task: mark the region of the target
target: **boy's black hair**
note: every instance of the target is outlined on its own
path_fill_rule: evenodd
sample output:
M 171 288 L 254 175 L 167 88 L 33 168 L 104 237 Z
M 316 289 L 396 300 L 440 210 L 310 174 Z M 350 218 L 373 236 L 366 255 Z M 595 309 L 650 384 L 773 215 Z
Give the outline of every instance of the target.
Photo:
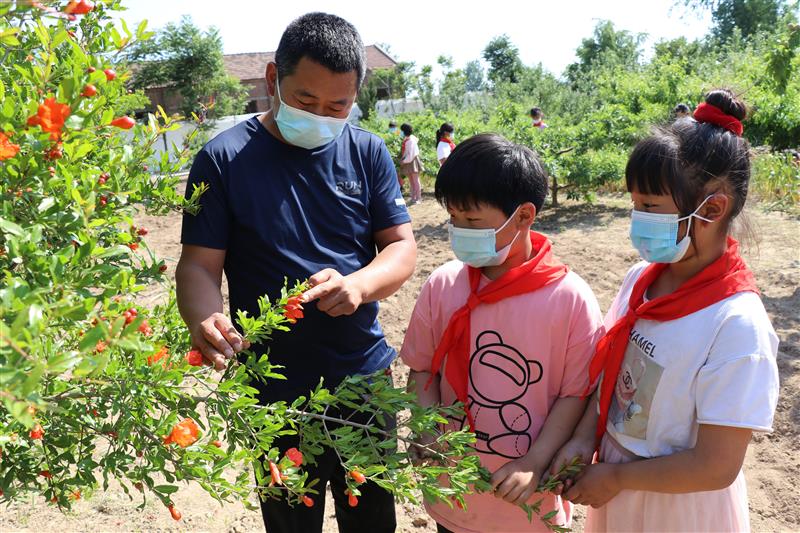
M 678 113 L 684 113 L 691 114 L 691 110 L 689 106 L 687 104 L 683 103 L 679 103 L 674 107 L 673 112 L 673 113 L 677 114 Z
M 395 121 L 390 121 L 389 123 L 389 127 L 397 127 L 397 125 Z
M 530 111 L 530 115 L 532 118 L 534 117 L 543 115 L 542 109 L 538 107 L 532 107 Z
M 531 202 L 536 208 L 537 212 L 541 210 L 548 191 L 547 175 L 535 152 L 527 147 L 516 144 L 497 134 L 480 134 L 469 138 L 458 145 L 440 169 L 435 184 L 435 196 L 438 202 L 446 208 L 450 206 L 462 209 L 472 209 L 482 204 L 499 208 L 509 217 L 522 203 Z
M 631 154 L 626 167 L 626 183 L 629 193 L 635 190 L 640 193 L 658 195 L 670 194 L 683 217 L 694 211 L 708 192 L 707 186 L 714 181 L 720 181 L 733 200 L 730 220 L 738 215 L 744 206 L 748 191 L 750 175 L 750 147 L 747 140 L 715 124 L 698 122 L 694 120 L 679 120 L 667 126 L 655 128 L 651 135 L 638 143 Z M 716 89 L 706 95 L 705 101 L 740 120 L 744 119 L 747 113 L 745 105 L 728 89 Z
M 410 136 L 413 132 L 413 128 L 410 124 L 406 123 L 403 123 L 400 127 L 401 131 L 407 136 Z
M 318 12 L 312 12 L 295 19 L 285 30 L 280 40 L 275 56 L 279 79 L 292 75 L 301 58 L 306 57 L 337 73 L 355 72 L 357 76 L 357 87 L 360 87 L 364 79 L 366 70 L 366 52 L 359 34 L 354 26 L 345 20 L 335 15 Z

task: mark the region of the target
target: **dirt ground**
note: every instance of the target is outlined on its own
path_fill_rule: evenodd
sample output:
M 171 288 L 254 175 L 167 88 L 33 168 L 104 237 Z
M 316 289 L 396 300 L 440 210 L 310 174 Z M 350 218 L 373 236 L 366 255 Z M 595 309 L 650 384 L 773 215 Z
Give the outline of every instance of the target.
M 745 257 L 755 273 L 763 293 L 763 299 L 781 341 L 778 358 L 781 380 L 781 392 L 776 416 L 774 433 L 756 436 L 748 451 L 745 467 L 750 497 L 752 530 L 757 531 L 800 531 L 800 334 L 800 220 L 776 213 L 764 213 L 756 207 L 751 209 L 750 219 L 761 242 L 748 248 Z M 98 491 L 92 498 L 82 502 L 68 515 L 60 514 L 41 499 L 15 504 L 0 511 L 0 531 L 202 531 L 238 533 L 263 530 L 260 513 L 246 510 L 241 504 L 221 505 L 209 498 L 197 484 L 184 487 L 174 497 L 176 505 L 183 513 L 183 522 L 175 523 L 159 503 L 150 501 L 142 510 L 114 485 L 106 492 Z M 626 271 L 638 258 L 627 237 L 630 204 L 625 197 L 602 197 L 593 205 L 575 204 L 543 211 L 534 227 L 552 238 L 556 254 L 591 285 L 604 311 L 609 306 Z M 382 304 L 381 319 L 389 342 L 399 348 L 419 287 L 435 268 L 451 258 L 445 225 L 447 214 L 427 195 L 424 202 L 410 208 L 419 250 L 419 257 L 415 275 L 401 290 Z M 172 273 L 179 254 L 180 220 L 178 216 L 158 219 L 143 217 L 138 224 L 149 229 L 148 243 L 160 257 L 165 258 Z M 422 509 L 405 503 L 397 506 L 398 532 L 435 532 L 435 525 Z M 163 295 L 163 288 L 156 287 L 142 293 L 139 303 L 148 306 Z M 326 507 L 326 532 L 336 532 L 330 495 Z M 404 383 L 408 369 L 396 361 L 396 373 Z M 574 521 L 574 531 L 582 531 L 582 509 Z

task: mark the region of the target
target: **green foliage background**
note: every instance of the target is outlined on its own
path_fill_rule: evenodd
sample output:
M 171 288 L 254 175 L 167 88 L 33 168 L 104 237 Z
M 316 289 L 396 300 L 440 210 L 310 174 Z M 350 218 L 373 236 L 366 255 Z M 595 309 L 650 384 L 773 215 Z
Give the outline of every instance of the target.
M 684 38 L 657 42 L 649 59 L 643 58 L 643 35 L 617 30 L 611 22 L 600 20 L 591 36 L 583 40 L 576 52 L 578 60 L 567 67 L 562 78 L 550 73 L 540 65 L 524 66 L 519 59 L 517 49 L 507 36 L 496 37 L 487 45 L 483 55 L 488 65 L 487 79 L 476 81 L 474 61 L 458 70 L 446 55 L 438 59 L 444 76 L 437 82 L 432 79 L 432 67 L 424 66 L 410 74 L 407 63 L 404 67 L 405 82 L 425 104 L 426 112 L 393 117 L 397 123 L 409 122 L 419 138 L 426 172 L 434 176 L 439 167 L 435 154 L 435 131 L 444 122 L 453 123 L 457 141 L 479 132 L 494 131 L 537 150 L 558 188 L 554 201 L 564 196 L 590 200 L 598 190 L 619 190 L 624 187 L 624 169 L 630 149 L 655 126 L 673 121 L 672 108 L 682 102 L 693 108 L 711 88 L 728 87 L 740 95 L 750 108 L 744 134 L 755 148 L 753 191 L 773 208 L 797 210 L 800 200 L 800 166 L 794 165 L 788 151 L 800 147 L 800 26 L 797 22 L 798 5 L 777 0 L 745 9 L 738 0 L 685 2 L 685 7 L 712 10 L 715 24 L 704 39 L 689 41 Z M 401 140 L 387 133 L 387 121 L 372 117 L 363 124 L 383 136 L 395 156 Z M 528 112 L 534 105 L 543 108 L 549 129 L 532 129 Z M 483 91 L 468 90 L 466 71 L 469 67 L 469 88 L 484 87 Z M 764 20 L 745 21 L 754 12 Z

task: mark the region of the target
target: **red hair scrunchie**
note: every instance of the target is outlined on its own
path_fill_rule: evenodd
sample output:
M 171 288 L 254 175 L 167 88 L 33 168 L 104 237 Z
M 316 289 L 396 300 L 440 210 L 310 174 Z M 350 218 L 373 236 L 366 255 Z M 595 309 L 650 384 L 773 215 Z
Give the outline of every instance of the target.
M 693 114 L 695 121 L 702 123 L 710 123 L 726 129 L 740 137 L 743 133 L 743 126 L 740 120 L 733 116 L 725 113 L 719 108 L 711 104 L 703 102 L 697 106 Z

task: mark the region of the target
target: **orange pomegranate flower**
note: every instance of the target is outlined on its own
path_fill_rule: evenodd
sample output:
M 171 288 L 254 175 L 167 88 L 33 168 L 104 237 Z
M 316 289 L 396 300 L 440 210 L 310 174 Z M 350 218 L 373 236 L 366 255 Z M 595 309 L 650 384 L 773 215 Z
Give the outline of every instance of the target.
M 293 447 L 285 451 L 285 456 L 289 458 L 296 467 L 302 466 L 304 458 L 302 453 L 297 448 Z
M 148 356 L 147 360 L 147 364 L 151 366 L 162 359 L 169 356 L 167 347 L 162 347 L 159 351 L 152 355 Z
M 71 112 L 70 107 L 66 104 L 61 104 L 56 101 L 55 97 L 47 98 L 44 103 L 39 105 L 37 114 L 28 119 L 28 125 L 39 125 L 43 131 L 51 133 L 50 138 L 53 140 L 59 140 L 66 119 L 70 116 Z
M 197 441 L 199 433 L 199 429 L 196 423 L 191 418 L 187 418 L 175 425 L 169 435 L 164 440 L 164 444 L 168 445 L 173 443 L 177 444 L 183 448 L 185 448 Z
M 304 317 L 302 303 L 302 297 L 301 295 L 289 297 L 284 308 L 284 316 L 289 322 L 293 324 L 297 322 L 297 320 Z
M 71 0 L 64 10 L 64 13 L 75 15 L 83 15 L 91 12 L 94 8 L 94 2 L 87 0 Z
M 7 135 L 0 131 L 0 161 L 12 158 L 19 152 L 20 148 L 18 144 L 11 143 Z

